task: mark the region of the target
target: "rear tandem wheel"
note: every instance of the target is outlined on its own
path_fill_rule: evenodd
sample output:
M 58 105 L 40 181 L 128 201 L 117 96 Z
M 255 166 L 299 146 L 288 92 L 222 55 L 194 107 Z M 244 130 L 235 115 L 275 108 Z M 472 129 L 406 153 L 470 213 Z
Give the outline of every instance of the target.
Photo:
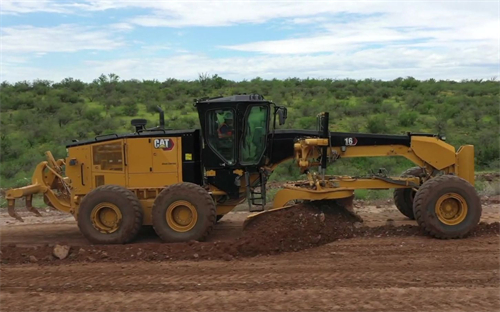
M 128 243 L 136 237 L 143 223 L 143 210 L 140 202 L 135 194 L 131 191 L 121 186 L 115 185 L 105 185 L 96 188 L 87 194 L 83 199 L 80 205 L 78 212 L 77 222 L 81 232 L 89 241 L 95 244 L 121 244 Z
M 166 242 L 182 242 L 194 240 L 204 240 L 209 235 L 213 228 L 216 221 L 216 206 L 212 197 L 207 191 L 198 185 L 191 183 L 184 182 L 169 186 L 162 191 L 155 200 L 153 205 L 152 212 L 153 227 L 160 238 Z

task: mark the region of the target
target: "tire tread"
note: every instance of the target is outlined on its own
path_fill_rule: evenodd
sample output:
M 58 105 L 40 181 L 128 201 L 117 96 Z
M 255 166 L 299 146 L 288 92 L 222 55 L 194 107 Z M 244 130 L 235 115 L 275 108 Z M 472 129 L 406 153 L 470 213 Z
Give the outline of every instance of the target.
M 209 212 L 207 216 L 207 220 L 209 225 L 198 240 L 203 241 L 207 239 L 207 238 L 213 230 L 216 222 L 216 206 L 214 203 L 213 199 L 208 192 L 197 184 L 185 182 L 174 184 L 169 186 L 161 192 L 155 200 L 152 211 L 153 216 L 153 228 L 160 238 L 164 241 L 169 241 L 170 239 L 160 228 L 162 225 L 154 221 L 165 217 L 161 215 L 162 209 L 155 209 L 160 202 L 169 197 L 172 193 L 185 192 L 190 193 L 190 196 L 196 196 L 204 202 L 203 206 L 209 208 Z
M 82 200 L 79 207 L 85 207 L 92 199 L 96 194 L 108 192 L 112 192 L 127 199 L 134 214 L 134 221 L 132 230 L 127 233 L 123 233 L 121 237 L 112 242 L 108 241 L 104 243 L 110 243 L 125 244 L 131 242 L 137 235 L 143 224 L 143 211 L 141 203 L 135 194 L 130 190 L 118 185 L 105 185 L 98 187 L 87 194 Z M 81 232 L 85 235 L 87 239 L 93 243 L 100 244 L 104 242 L 88 233 L 81 222 L 85 222 L 78 217 L 78 226 Z
M 400 188 L 399 189 L 395 189 L 393 193 L 394 203 L 398 210 L 405 216 L 412 220 L 415 220 L 413 209 L 413 203 L 408 203 L 408 195 L 406 191 L 409 189 Z M 413 167 L 408 169 L 401 174 L 401 177 L 414 177 L 423 170 L 419 167 Z
M 466 180 L 455 175 L 443 175 L 427 181 L 420 187 L 414 199 L 414 212 L 415 218 L 418 224 L 423 230 L 427 234 L 435 238 L 444 239 L 463 238 L 469 231 L 453 235 L 446 235 L 440 232 L 430 224 L 424 215 L 423 210 L 426 209 L 427 199 L 432 195 L 432 191 L 438 186 L 442 184 L 456 182 L 458 181 L 462 184 L 471 188 L 475 192 L 474 187 Z M 474 220 L 474 227 L 479 222 L 481 211 L 480 201 L 478 199 L 479 205 L 479 212 L 477 220 Z M 472 207 L 468 208 L 472 210 Z

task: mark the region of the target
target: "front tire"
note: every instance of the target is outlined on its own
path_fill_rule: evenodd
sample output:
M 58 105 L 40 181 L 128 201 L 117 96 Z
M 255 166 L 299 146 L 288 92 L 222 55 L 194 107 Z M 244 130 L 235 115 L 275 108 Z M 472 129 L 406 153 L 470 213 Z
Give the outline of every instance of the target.
M 425 232 L 434 237 L 444 239 L 459 238 L 463 237 L 476 227 L 480 220 L 482 211 L 480 199 L 472 185 L 465 180 L 457 176 L 451 175 L 443 175 L 426 181 L 419 189 L 415 196 L 414 203 L 414 214 L 419 225 L 423 228 Z
M 161 239 L 166 242 L 182 242 L 194 240 L 202 241 L 206 239 L 212 230 L 216 221 L 216 206 L 213 199 L 207 191 L 198 185 L 191 183 L 180 183 L 169 186 L 162 191 L 155 200 L 152 210 L 153 226 L 156 232 Z
M 83 199 L 79 207 L 77 220 L 78 226 L 81 232 L 91 243 L 98 244 L 123 244 L 132 241 L 137 235 L 143 223 L 143 209 L 136 195 L 131 191 L 123 187 L 116 185 L 105 185 L 97 188 L 88 193 Z
M 394 190 L 393 196 L 395 205 L 400 212 L 405 216 L 412 220 L 416 219 L 415 218 L 413 210 L 413 204 L 414 198 L 416 191 L 411 188 L 400 188 Z M 422 168 L 418 167 L 409 168 L 409 169 L 402 173 L 401 177 L 419 177 L 422 173 Z

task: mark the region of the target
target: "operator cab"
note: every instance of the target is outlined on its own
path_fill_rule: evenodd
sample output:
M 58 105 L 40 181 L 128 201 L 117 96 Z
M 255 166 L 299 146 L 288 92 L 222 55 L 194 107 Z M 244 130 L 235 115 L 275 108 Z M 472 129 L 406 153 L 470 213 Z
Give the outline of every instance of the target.
M 272 135 L 277 121 L 282 125 L 286 118 L 286 108 L 277 106 L 271 101 L 266 100 L 260 95 L 251 94 L 249 95 L 237 95 L 225 97 L 207 98 L 196 100 L 195 105 L 198 112 L 203 140 L 202 157 L 204 169 L 214 175 L 206 175 L 210 183 L 225 191 L 232 197 L 239 197 L 239 177 L 234 170 L 241 169 L 247 173 L 255 173 L 269 161 L 272 145 Z
M 270 132 L 274 129 L 277 115 L 281 125 L 286 117 L 286 108 L 276 106 L 273 102 L 265 100 L 261 95 L 235 95 L 235 96 L 211 98 L 197 100 L 195 104 L 198 110 L 202 134 L 206 145 L 203 150 L 206 169 L 214 169 L 230 167 L 234 169 L 241 168 L 251 168 L 256 169 L 265 163 L 266 152 L 269 146 L 267 138 Z

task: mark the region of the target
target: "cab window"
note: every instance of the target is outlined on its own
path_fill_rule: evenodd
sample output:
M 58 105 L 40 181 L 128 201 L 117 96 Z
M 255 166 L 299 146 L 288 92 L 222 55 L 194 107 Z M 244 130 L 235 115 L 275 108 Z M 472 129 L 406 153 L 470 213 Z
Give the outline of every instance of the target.
M 269 110 L 267 106 L 252 106 L 249 110 L 245 119 L 245 126 L 243 139 L 241 143 L 241 164 L 258 164 L 260 161 L 266 149 L 267 135 L 268 113 Z
M 207 141 L 211 148 L 225 161 L 229 164 L 233 164 L 235 159 L 235 139 L 234 116 L 234 109 L 218 109 L 214 110 L 208 111 L 207 116 Z

